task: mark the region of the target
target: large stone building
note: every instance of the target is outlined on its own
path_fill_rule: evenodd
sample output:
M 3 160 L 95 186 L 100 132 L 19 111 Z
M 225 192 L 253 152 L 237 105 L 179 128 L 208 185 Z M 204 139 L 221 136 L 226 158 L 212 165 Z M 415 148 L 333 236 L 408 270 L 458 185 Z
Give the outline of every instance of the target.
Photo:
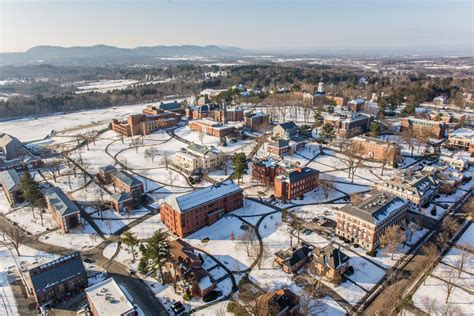
M 177 152 L 173 159 L 171 163 L 173 167 L 187 174 L 207 173 L 214 170 L 218 169 L 222 166 L 224 155 L 214 147 L 209 147 L 193 143 L 184 148 L 179 152 Z
M 459 148 L 471 152 L 469 153 L 474 153 L 474 130 L 466 128 L 459 128 L 461 129 L 457 129 L 452 132 L 448 134 L 448 139 L 447 146 L 453 148 Z
M 396 177 L 390 180 L 383 181 L 375 185 L 375 188 L 380 191 L 386 192 L 410 201 L 410 206 L 417 207 L 426 203 L 436 194 L 439 188 L 439 183 L 432 176 L 415 173 L 417 174 Z
M 23 144 L 15 137 L 11 136 L 12 135 L 4 134 L 0 133 L 0 154 L 4 156 L 6 160 L 10 160 L 18 157 L 24 154 Z
M 235 129 L 234 126 L 227 125 L 222 123 L 220 123 L 207 119 L 200 120 L 194 120 L 189 123 L 189 128 L 194 131 L 209 135 L 214 136 L 219 138 L 227 136 L 233 133 Z
M 369 197 L 355 205 L 346 205 L 337 212 L 337 219 L 336 234 L 347 239 L 369 251 L 376 249 L 380 243 L 380 237 L 389 226 L 400 225 L 406 221 L 408 204 L 404 199 L 385 192 L 372 191 Z
M 34 267 L 28 270 L 25 279 L 28 295 L 33 297 L 39 306 L 46 305 L 64 297 L 68 293 L 78 290 L 82 290 L 88 285 L 88 278 L 79 252 L 75 252 L 55 260 Z
M 262 112 L 250 113 L 252 112 L 246 112 L 244 115 L 244 126 L 251 129 L 256 130 L 262 130 L 266 129 L 269 124 L 269 115 Z
M 45 195 L 44 195 L 48 208 L 59 227 L 63 233 L 67 233 L 74 228 L 80 226 L 80 211 L 76 204 L 68 198 L 64 192 L 57 187 L 52 187 L 46 191 Z
M 244 112 L 242 108 L 236 107 L 228 108 L 224 105 L 211 103 L 206 103 L 208 104 L 189 106 L 191 107 L 186 108 L 185 114 L 188 120 L 200 120 L 206 118 L 213 120 L 217 122 L 226 123 L 229 121 L 240 121 L 244 120 Z
M 369 129 L 372 121 L 372 116 L 360 113 L 345 112 L 340 114 L 334 114 L 324 117 L 324 124 L 328 124 L 333 126 L 336 132 L 336 135 L 343 138 L 348 138 L 366 133 Z
M 396 166 L 397 163 L 401 156 L 401 150 L 399 145 L 393 142 L 384 141 L 379 139 L 365 136 L 359 136 L 351 139 L 351 146 L 353 153 L 359 156 L 364 158 L 373 160 Z
M 182 116 L 185 112 L 185 110 L 182 104 L 176 101 L 172 102 L 168 102 L 166 103 L 162 102 L 157 105 L 153 106 L 154 105 L 147 105 L 146 108 L 142 110 L 143 115 L 144 114 L 153 116 L 154 115 L 158 115 L 167 112 L 171 112 L 178 113 Z
M 113 278 L 109 278 L 85 289 L 87 300 L 89 304 L 90 310 L 93 316 L 106 316 L 110 315 L 119 316 L 134 316 L 139 315 L 135 308 L 130 301 L 130 300 Z
M 122 135 L 127 136 L 147 135 L 152 133 L 160 129 L 176 126 L 182 116 L 177 113 L 169 112 L 165 112 L 160 114 L 155 115 L 139 114 L 130 115 L 126 121 L 112 120 L 112 130 Z
M 0 171 L 0 185 L 1 185 L 7 200 L 11 206 L 13 206 L 23 201 L 22 194 L 19 184 L 20 178 L 17 172 L 13 169 L 8 169 L 10 170 Z
M 430 137 L 438 139 L 445 137 L 446 124 L 444 122 L 422 119 L 411 117 L 406 117 L 402 119 L 401 126 L 401 131 L 408 130 L 413 130 L 414 133 L 422 134 L 423 136 Z
M 170 230 L 180 237 L 184 237 L 204 227 L 211 225 L 217 221 L 227 213 L 235 210 L 243 206 L 243 192 L 241 188 L 231 180 L 226 181 L 187 193 L 170 196 L 161 206 L 161 220 Z
M 365 100 L 361 98 L 357 98 L 357 99 L 352 100 L 347 103 L 348 110 L 352 112 L 360 112 L 364 110 L 365 106 Z

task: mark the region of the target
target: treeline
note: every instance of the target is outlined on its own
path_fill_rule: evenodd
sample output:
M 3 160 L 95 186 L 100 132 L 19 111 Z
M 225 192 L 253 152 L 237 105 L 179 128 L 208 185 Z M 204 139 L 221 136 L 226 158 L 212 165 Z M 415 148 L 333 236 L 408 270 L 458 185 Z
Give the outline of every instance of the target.
M 163 84 L 142 86 L 135 88 L 120 90 L 116 90 L 106 93 L 92 92 L 76 94 L 71 92 L 49 95 L 37 94 L 30 96 L 12 96 L 6 101 L 0 101 L 0 119 L 11 118 L 24 116 L 39 115 L 44 115 L 57 112 L 68 112 L 86 110 L 144 102 L 159 102 L 165 95 L 188 94 L 196 93 L 200 91 L 200 87 L 199 83 L 191 82 L 172 82 Z

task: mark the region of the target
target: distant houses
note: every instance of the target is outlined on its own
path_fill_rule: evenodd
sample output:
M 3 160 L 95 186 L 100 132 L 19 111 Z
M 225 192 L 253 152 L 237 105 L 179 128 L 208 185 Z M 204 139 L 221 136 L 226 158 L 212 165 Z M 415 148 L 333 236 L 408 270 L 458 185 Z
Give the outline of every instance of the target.
M 81 224 L 80 219 L 80 211 L 76 204 L 68 198 L 66 194 L 58 187 L 52 187 L 46 191 L 44 196 L 47 204 L 48 209 L 51 213 L 57 224 L 63 233 L 67 233 Z
M 33 297 L 39 306 L 46 305 L 60 299 L 69 293 L 78 290 L 83 290 L 88 284 L 88 278 L 79 252 L 75 252 L 49 262 L 33 267 L 28 270 L 26 274 L 25 281 L 28 295 Z
M 171 231 L 180 237 L 184 237 L 204 227 L 211 225 L 217 221 L 227 213 L 243 207 L 243 192 L 241 188 L 231 180 L 226 181 L 212 185 L 208 187 L 195 190 L 191 192 L 170 196 L 161 206 L 161 220 Z

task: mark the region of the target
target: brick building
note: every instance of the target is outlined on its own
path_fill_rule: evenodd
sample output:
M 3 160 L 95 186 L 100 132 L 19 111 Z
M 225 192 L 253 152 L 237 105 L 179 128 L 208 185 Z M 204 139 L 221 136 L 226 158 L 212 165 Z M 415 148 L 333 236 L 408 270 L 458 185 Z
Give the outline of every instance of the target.
M 166 103 L 162 102 L 155 106 L 151 105 L 147 105 L 146 108 L 142 110 L 142 113 L 148 115 L 152 115 L 150 116 L 161 114 L 166 112 L 170 112 L 179 113 L 180 115 L 184 115 L 185 114 L 185 110 L 182 104 L 177 102 L 178 101 L 174 101 L 172 102 L 168 102 Z
M 320 276 L 330 280 L 335 280 L 339 278 L 349 269 L 350 265 L 350 258 L 342 252 L 339 248 L 335 248 L 332 244 L 330 244 L 322 248 L 317 248 L 313 253 L 313 257 L 311 269 L 314 273 Z
M 333 126 L 336 132 L 336 135 L 343 138 L 351 138 L 351 137 L 363 134 L 369 131 L 370 125 L 373 119 L 370 115 L 363 114 L 361 113 L 346 112 L 339 114 L 334 114 L 324 117 L 324 124 L 329 124 Z
M 300 248 L 294 249 L 296 248 L 291 248 L 284 250 L 280 250 L 275 253 L 275 262 L 280 266 L 281 266 L 283 271 L 291 274 L 296 273 L 302 268 L 311 260 L 311 256 L 313 248 L 308 245 L 304 244 Z
M 347 103 L 348 110 L 352 112 L 360 112 L 364 110 L 365 104 L 365 100 L 361 98 L 357 98 L 348 102 Z
M 44 195 L 48 208 L 60 229 L 61 229 L 63 233 L 67 233 L 74 228 L 80 226 L 80 211 L 76 204 L 68 198 L 66 194 L 62 190 L 57 187 L 52 187 L 46 191 L 45 195 Z
M 301 315 L 299 312 L 299 297 L 288 289 L 280 289 L 272 292 L 266 293 L 260 296 L 256 299 L 256 303 L 259 307 L 257 313 L 256 311 L 256 316 L 294 316 Z
M 109 278 L 85 289 L 86 297 L 89 304 L 90 310 L 93 316 L 106 316 L 110 315 L 119 316 L 136 316 L 138 313 L 130 301 L 130 300 L 113 278 Z
M 345 106 L 347 103 L 347 98 L 339 96 L 326 96 L 326 98 L 335 102 L 337 106 Z
M 163 112 L 163 113 L 155 115 L 138 114 L 130 115 L 126 121 L 112 120 L 112 130 L 116 132 L 125 136 L 147 135 L 152 133 L 160 129 L 176 126 L 176 124 L 180 121 L 181 115 L 171 112 Z
M 380 237 L 388 227 L 405 223 L 407 215 L 408 202 L 403 199 L 386 192 L 372 191 L 370 197 L 365 199 L 357 205 L 346 205 L 338 211 L 336 216 L 337 220 L 336 234 L 349 240 L 354 243 L 356 243 L 368 251 L 376 250 L 380 243 Z
M 0 185 L 1 185 L 6 198 L 10 205 L 14 206 L 18 203 L 23 202 L 22 193 L 19 186 L 20 178 L 17 172 L 13 169 L 8 169 L 10 170 L 0 171 Z
M 126 192 L 119 192 L 112 195 L 111 198 L 112 205 L 115 211 L 120 212 L 124 211 L 126 212 L 130 212 L 135 208 L 136 204 L 136 202 L 131 194 Z
M 469 153 L 474 153 L 474 130 L 466 128 L 459 128 L 461 129 L 457 129 L 452 132 L 448 134 L 448 139 L 447 146 L 453 148 L 459 148 L 471 152 Z
M 465 123 L 466 118 L 466 114 L 462 113 L 451 113 L 444 111 L 434 111 L 429 114 L 429 119 L 435 121 L 439 121 L 443 122 L 451 129 L 455 129 L 463 127 Z
M 28 295 L 33 297 L 39 306 L 45 305 L 63 297 L 68 293 L 79 290 L 83 290 L 88 285 L 88 278 L 79 252 L 75 252 L 44 264 L 39 265 L 28 270 L 26 274 L 25 279 Z
M 445 138 L 445 133 L 446 127 L 445 122 L 428 120 L 424 119 L 420 119 L 412 117 L 406 117 L 402 119 L 401 126 L 401 130 L 407 130 L 411 129 L 416 133 L 426 133 L 426 136 L 431 137 L 438 139 Z
M 262 112 L 250 113 L 252 112 L 246 112 L 243 119 L 244 121 L 244 126 L 251 129 L 256 130 L 261 130 L 266 129 L 267 126 L 268 128 L 269 122 L 269 115 Z
M 190 244 L 179 238 L 175 240 L 169 241 L 170 253 L 171 257 L 176 264 L 175 266 L 171 261 L 166 263 L 167 267 L 171 270 L 176 268 L 175 272 L 177 276 L 178 282 L 177 286 L 182 293 L 186 292 L 190 295 L 197 297 L 204 297 L 214 290 L 217 286 L 217 285 L 213 277 L 202 267 L 203 262 L 198 254 L 196 253 L 194 248 Z
M 285 170 L 276 177 L 274 181 L 274 185 L 275 197 L 286 200 L 290 200 L 301 197 L 306 193 L 316 188 L 319 184 L 319 171 L 308 167 L 294 167 L 289 170 Z
M 410 201 L 410 206 L 417 207 L 426 203 L 438 192 L 439 184 L 433 176 L 425 175 L 419 172 L 413 175 L 409 175 L 398 177 L 375 184 L 375 189 L 392 194 L 399 197 Z
M 387 163 L 395 167 L 401 156 L 401 150 L 399 145 L 393 142 L 384 141 L 379 139 L 365 136 L 360 136 L 352 138 L 351 142 L 351 146 L 354 153 L 359 156 L 364 158 Z
M 244 121 L 244 112 L 242 108 L 236 107 L 228 108 L 225 105 L 210 103 L 207 104 L 199 105 L 192 106 L 187 108 L 185 112 L 186 117 L 190 120 L 200 120 L 206 118 L 213 120 L 217 122 L 226 123 L 229 121 Z
M 227 125 L 222 123 L 218 123 L 211 120 L 205 119 L 200 120 L 194 120 L 189 123 L 189 128 L 194 131 L 197 131 L 202 133 L 220 138 L 229 135 L 233 133 L 235 129 L 234 126 Z
M 241 188 L 231 180 L 226 181 L 187 193 L 170 196 L 161 206 L 161 220 L 169 229 L 180 237 L 184 237 L 202 228 L 213 224 L 226 214 L 242 207 L 243 205 L 243 192 Z

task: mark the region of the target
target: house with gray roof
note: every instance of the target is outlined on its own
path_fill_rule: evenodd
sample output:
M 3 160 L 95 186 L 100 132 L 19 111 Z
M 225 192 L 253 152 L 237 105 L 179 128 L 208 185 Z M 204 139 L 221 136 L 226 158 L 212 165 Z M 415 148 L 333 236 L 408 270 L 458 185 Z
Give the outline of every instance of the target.
M 404 223 L 407 217 L 408 201 L 387 192 L 375 191 L 369 193 L 360 203 L 347 205 L 341 208 L 337 213 L 337 219 L 336 234 L 339 236 L 359 245 L 369 251 L 376 249 L 379 246 L 380 238 L 388 227 L 395 225 L 400 225 Z
M 273 137 L 277 139 L 280 138 L 280 139 L 289 138 L 293 136 L 297 136 L 298 134 L 298 128 L 296 124 L 292 121 L 288 121 L 290 122 L 286 122 L 276 125 L 273 129 Z
M 12 136 L 8 134 L 0 134 L 0 153 L 4 156 L 6 160 L 9 160 L 14 159 L 24 154 L 23 145 L 17 138 Z
M 34 298 L 38 306 L 42 306 L 52 302 L 63 297 L 69 293 L 78 290 L 83 290 L 88 284 L 87 274 L 83 264 L 81 256 L 79 252 L 74 252 L 49 262 L 35 266 L 29 269 L 25 276 L 25 281 L 27 288 L 28 295 Z
M 207 146 L 194 143 L 190 144 L 175 155 L 171 163 L 173 167 L 187 174 L 196 174 L 200 173 L 205 174 L 211 171 L 219 169 L 222 165 L 224 157 L 223 153 L 212 146 L 208 147 L 208 146 Z
M 19 187 L 20 178 L 17 172 L 13 169 L 9 169 L 4 171 L 0 171 L 0 185 L 1 185 L 5 195 L 11 206 L 13 206 L 24 201 L 21 195 L 20 185 Z
M 48 189 L 44 195 L 48 208 L 59 227 L 64 233 L 68 233 L 72 229 L 80 225 L 80 210 L 76 204 L 58 187 L 53 187 Z

